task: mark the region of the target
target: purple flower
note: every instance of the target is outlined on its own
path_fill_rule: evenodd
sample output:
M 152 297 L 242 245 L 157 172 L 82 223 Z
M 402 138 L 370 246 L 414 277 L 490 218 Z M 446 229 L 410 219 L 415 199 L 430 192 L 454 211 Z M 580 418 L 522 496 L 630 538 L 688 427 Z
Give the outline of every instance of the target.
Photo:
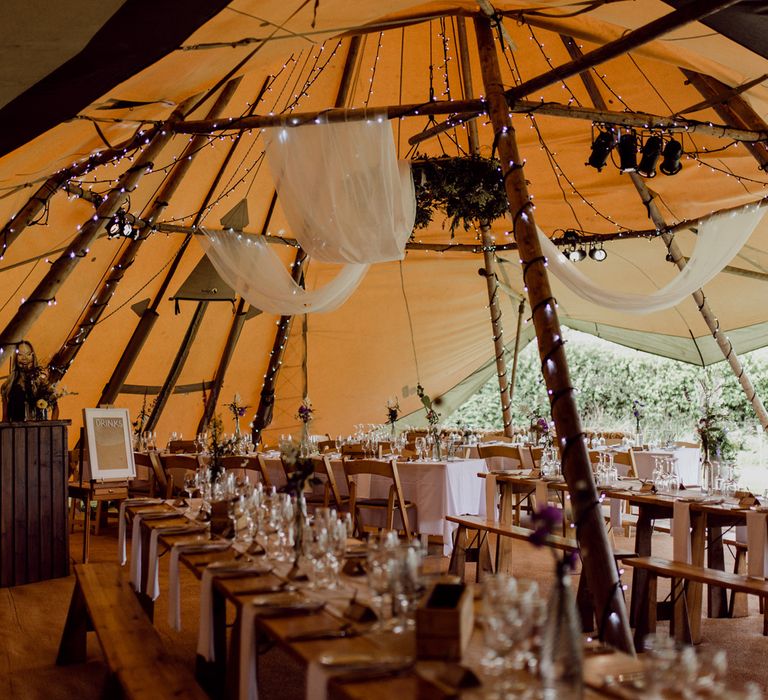
M 245 416 L 246 411 L 246 407 L 239 407 L 238 406 L 237 411 L 238 416 L 242 417 Z
M 548 432 L 549 430 L 549 424 L 547 420 L 547 419 L 542 417 L 537 420 L 537 425 L 539 429 L 543 432 Z
M 534 529 L 529 538 L 530 542 L 536 546 L 541 546 L 545 544 L 548 536 L 552 534 L 562 523 L 562 511 L 554 506 L 545 506 L 533 514 L 532 518 Z

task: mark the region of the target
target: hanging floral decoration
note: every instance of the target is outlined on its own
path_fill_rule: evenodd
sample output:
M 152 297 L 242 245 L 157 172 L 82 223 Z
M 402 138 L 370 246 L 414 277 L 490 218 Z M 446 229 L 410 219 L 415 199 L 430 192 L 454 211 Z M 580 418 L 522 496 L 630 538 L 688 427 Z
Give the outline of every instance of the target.
M 414 229 L 425 228 L 431 223 L 436 211 L 440 211 L 450 219 L 451 238 L 460 222 L 467 231 L 480 219 L 494 221 L 504 216 L 509 208 L 499 160 L 474 155 L 466 157 L 441 157 L 412 160 L 411 165 L 415 187 L 417 209 Z

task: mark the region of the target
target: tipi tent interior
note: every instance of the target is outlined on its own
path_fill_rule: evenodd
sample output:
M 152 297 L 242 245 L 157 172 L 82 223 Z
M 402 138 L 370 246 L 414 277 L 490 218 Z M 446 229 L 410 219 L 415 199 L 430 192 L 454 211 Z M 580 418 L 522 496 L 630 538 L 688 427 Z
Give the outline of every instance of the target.
M 241 78 L 219 116 L 306 113 L 338 106 L 368 108 L 479 97 L 484 92 L 470 25 L 467 30 L 474 96 L 462 85 L 456 17 L 478 12 L 474 3 L 432 4 L 388 3 L 384 17 L 378 4 L 320 2 L 287 7 L 265 3 L 207 7 L 193 20 L 193 8 L 151 11 L 189 16 L 184 39 L 163 35 L 163 55 L 148 56 L 144 48 L 162 49 L 149 32 L 141 3 L 115 3 L 111 19 L 106 5 L 78 7 L 84 19 L 72 33 L 58 11 L 40 15 L 7 3 L 5 23 L 16 39 L 4 48 L 2 216 L 8 222 L 53 174 L 171 118 L 176 106 L 191 98 L 185 120 L 205 118 L 228 79 Z M 374 265 L 348 303 L 332 313 L 307 315 L 307 390 L 317 408 L 315 430 L 336 434 L 356 423 L 380 421 L 383 397 L 402 393 L 405 414 L 419 407 L 412 390 L 417 380 L 452 407 L 491 374 L 492 344 L 477 227 L 454 229 L 438 216 L 428 228 L 415 230 L 413 243 L 434 243 L 436 250 L 408 250 L 404 261 Z M 154 232 L 144 241 L 134 263 L 109 290 L 109 305 L 93 310 L 93 301 L 129 241 L 96 238 L 26 336 L 42 358 L 51 358 L 68 341 L 80 347 L 63 380 L 77 395 L 62 400 L 62 411 L 69 416 L 98 401 L 139 320 L 131 306 L 148 298 L 159 316 L 115 400 L 136 412 L 147 387 L 151 397 L 163 384 L 197 305 L 181 301 L 176 314 L 169 298 L 199 261 L 203 250 L 193 241 L 177 259 L 185 234 Z M 688 76 L 694 70 L 737 90 L 728 99 L 765 114 L 764 59 L 752 34 L 763 16 L 742 3 L 716 16 L 728 18 L 728 31 L 690 22 L 588 71 L 608 111 L 632 111 L 717 124 L 726 122 Z M 629 178 L 610 163 L 600 172 L 585 166 L 596 129 L 589 120 L 533 114 L 514 116 L 539 227 L 551 237 L 571 228 L 593 238 L 655 228 Z M 190 154 L 194 160 L 154 224 L 221 227 L 220 220 L 241 201 L 247 201 L 247 234 L 290 237 L 263 153 L 257 129 L 211 131 Z M 505 88 L 571 60 L 561 35 L 573 37 L 584 54 L 670 12 L 667 3 L 498 3 L 509 45 L 499 54 Z M 21 233 L 10 222 L 2 269 L 4 294 L 0 322 L 5 328 L 94 211 L 93 195 L 103 197 L 142 154 L 134 147 L 121 157 L 76 178 L 55 192 Z M 683 168 L 678 175 L 648 181 L 667 223 L 673 224 L 761 198 L 764 184 L 761 167 L 763 146 L 682 130 Z M 579 298 L 553 281 L 563 323 L 635 347 L 695 363 L 709 364 L 722 357 L 692 299 L 646 316 L 627 316 Z M 766 263 L 760 227 L 726 271 L 715 278 L 705 290 L 722 326 L 741 353 L 764 344 L 761 286 Z M 173 429 L 192 435 L 202 414 L 201 384 L 213 380 L 232 320 L 232 305 L 223 303 L 209 308 L 157 427 L 161 436 Z M 606 262 L 583 261 L 586 273 L 611 291 L 652 292 L 677 274 L 660 237 L 606 241 Z M 225 377 L 222 397 L 238 392 L 255 409 L 273 347 L 277 317 L 263 313 L 245 323 Z M 468 153 L 466 125 L 411 146 L 408 140 L 433 124 L 428 116 L 411 116 L 391 121 L 399 158 Z M 271 435 L 296 429 L 293 413 L 303 390 L 300 367 L 302 323 L 295 323 L 279 376 Z M 125 208 L 136 217 L 146 216 L 191 135 L 181 133 L 169 142 L 129 194 Z M 499 252 L 504 289 L 500 298 L 510 343 L 524 286 L 515 251 Z M 579 75 L 529 94 L 526 99 L 590 108 L 595 105 Z M 336 268 L 312 261 L 305 272 L 309 287 L 322 284 Z M 491 156 L 494 132 L 486 117 L 478 120 L 481 154 Z M 492 235 L 497 243 L 511 243 L 509 217 L 492 222 Z M 684 230 L 675 239 L 688 256 L 696 235 Z M 453 399 L 450 391 L 471 375 L 477 380 Z M 295 252 L 287 247 L 279 252 L 289 261 Z M 97 310 L 100 316 L 90 328 L 88 315 Z M 453 252 L 451 245 L 463 243 L 473 247 Z
M 283 433 L 298 433 L 297 406 L 309 394 L 315 409 L 313 432 L 346 435 L 355 424 L 384 422 L 386 398 L 397 394 L 406 423 L 424 425 L 418 383 L 450 413 L 497 372 L 498 339 L 511 354 L 519 315 L 522 344 L 540 336 L 543 372 L 562 372 L 563 344 L 553 329 L 554 308 L 562 325 L 683 362 L 707 365 L 768 344 L 768 313 L 762 301 L 768 274 L 768 223 L 760 217 L 767 184 L 768 4 L 755 1 L 565 0 L 425 2 L 361 0 L 110 1 L 53 3 L 7 1 L 0 8 L 5 40 L 0 47 L 0 343 L 3 365 L 25 339 L 73 394 L 60 399 L 60 414 L 79 427 L 81 409 L 104 403 L 127 407 L 134 417 L 144 402 L 154 402 L 151 421 L 162 443 L 173 430 L 190 437 L 236 393 L 270 445 Z M 259 308 L 206 260 L 206 232 L 234 231 L 244 245 L 266 245 L 309 291 L 337 281 L 340 265 L 302 253 L 265 151 L 266 126 L 287 134 L 343 122 L 390 127 L 396 157 L 413 163 L 470 155 L 499 159 L 511 211 L 491 221 L 454 222 L 444 212 L 411 233 L 401 258 L 372 264 L 346 302 L 330 311 L 297 315 Z M 650 312 L 629 312 L 618 300 L 652 298 L 675 283 L 688 259 L 711 269 L 704 287 Z M 628 171 L 616 142 L 629 134 L 642 149 L 672 155 L 672 164 L 656 162 L 642 175 Z M 572 257 L 570 283 L 541 254 L 530 220 Z M 593 512 L 581 523 L 599 551 L 591 576 L 608 560 L 604 534 Z M 290 168 L 322 175 L 328 164 L 308 153 L 295 155 Z M 610 612 L 616 593 L 611 572 L 597 603 Z M 575 427 L 567 408 L 554 409 L 558 429 Z M 541 296 L 547 266 L 552 293 Z M 563 398 L 554 378 L 553 405 Z M 745 243 L 728 254 L 728 240 Z M 601 157 L 601 138 L 611 142 Z

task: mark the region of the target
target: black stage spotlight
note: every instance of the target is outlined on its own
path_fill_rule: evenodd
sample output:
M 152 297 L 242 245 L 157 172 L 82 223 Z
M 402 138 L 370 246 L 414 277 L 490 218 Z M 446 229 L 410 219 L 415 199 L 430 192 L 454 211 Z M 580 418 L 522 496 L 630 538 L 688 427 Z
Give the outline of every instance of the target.
M 586 252 L 583 246 L 578 248 L 574 248 L 568 252 L 568 258 L 571 262 L 575 263 L 584 260 L 586 256 Z
M 652 136 L 646 140 L 642 150 L 642 156 L 637 171 L 640 175 L 646 178 L 652 178 L 656 176 L 656 164 L 661 154 L 662 139 L 658 136 Z
M 120 235 L 121 231 L 121 223 L 119 218 L 117 214 L 114 214 L 110 219 L 106 227 L 108 238 L 113 238 Z
M 600 131 L 594 141 L 591 147 L 591 154 L 586 164 L 595 168 L 600 172 L 606 164 L 611 151 L 615 145 L 615 141 L 613 133 L 608 131 Z
M 683 148 L 681 143 L 673 139 L 666 144 L 663 153 L 663 159 L 659 168 L 664 175 L 675 175 L 682 169 L 682 165 L 680 161 L 683 153 Z
M 592 260 L 600 262 L 605 260 L 607 257 L 607 253 L 601 244 L 594 244 L 590 249 L 589 256 Z
M 629 132 L 622 135 L 618 144 L 618 149 L 620 161 L 619 171 L 625 173 L 637 171 L 637 139 L 634 132 Z

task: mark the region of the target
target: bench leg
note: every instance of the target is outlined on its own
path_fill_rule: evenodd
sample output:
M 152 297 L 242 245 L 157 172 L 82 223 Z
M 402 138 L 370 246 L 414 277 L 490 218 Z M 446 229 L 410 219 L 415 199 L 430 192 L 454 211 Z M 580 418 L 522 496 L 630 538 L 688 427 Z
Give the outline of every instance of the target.
M 476 581 L 480 582 L 484 574 L 494 574 L 494 565 L 491 555 L 487 532 L 478 532 L 478 554 L 476 568 Z
M 745 617 L 748 613 L 748 595 L 744 593 L 738 593 L 732 590 L 729 604 L 728 613 L 728 617 Z M 746 555 L 746 550 L 736 547 L 734 566 L 733 572 L 739 574 L 747 574 Z M 760 601 L 762 607 L 763 599 L 761 596 Z
M 459 576 L 463 583 L 465 575 L 466 554 L 467 544 L 467 530 L 463 525 L 459 525 L 455 532 L 455 537 L 453 549 L 451 555 L 448 572 L 453 575 Z
M 677 641 L 688 644 L 697 643 L 693 640 L 691 620 L 691 612 L 689 608 L 690 597 L 689 584 L 686 580 L 672 578 L 672 595 L 674 603 L 674 612 L 671 624 L 671 631 Z
M 651 518 L 644 506 L 640 506 L 636 531 L 635 552 L 640 556 L 650 556 L 653 530 Z M 636 626 L 639 609 L 642 605 L 642 597 L 646 590 L 646 579 L 648 575 L 647 571 L 640 569 L 634 569 L 632 579 L 632 589 L 630 611 L 630 623 Z
M 657 576 L 652 572 L 646 572 L 647 574 L 642 584 L 642 590 L 638 591 L 636 618 L 634 641 L 636 651 L 641 652 L 644 648 L 645 637 L 649 634 L 655 633 L 657 619 L 656 615 L 657 603 Z
M 87 637 L 90 622 L 84 596 L 79 583 L 76 581 L 59 647 L 56 663 L 58 665 L 66 665 L 76 663 L 82 663 L 86 661 Z
M 722 538 L 722 528 L 711 526 L 707 530 L 707 564 L 709 568 L 724 571 L 724 548 Z M 727 598 L 726 589 L 713 586 L 708 586 L 708 613 L 709 617 L 721 618 L 727 616 Z

